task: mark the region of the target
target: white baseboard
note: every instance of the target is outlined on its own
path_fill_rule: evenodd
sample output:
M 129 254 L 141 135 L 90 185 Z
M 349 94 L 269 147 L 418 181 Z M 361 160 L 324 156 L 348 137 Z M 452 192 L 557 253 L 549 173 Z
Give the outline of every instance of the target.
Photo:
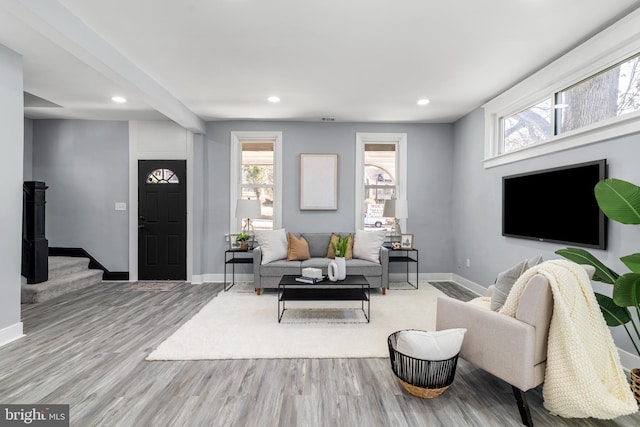
M 452 274 L 450 273 L 420 273 L 419 276 L 419 280 L 422 281 L 452 281 Z
M 419 281 L 453 281 L 474 292 L 483 296 L 486 292 L 486 288 L 476 284 L 458 275 L 450 273 L 420 273 L 418 276 Z M 214 283 L 222 283 L 224 280 L 224 274 L 218 273 L 206 273 L 208 274 L 192 275 L 191 284 Z M 236 273 L 235 278 L 237 282 L 253 282 L 253 273 Z M 389 281 L 402 281 L 406 280 L 406 273 L 389 273 Z M 408 277 L 410 281 L 415 280 L 415 272 Z M 231 281 L 231 275 L 227 274 L 226 280 Z
M 454 273 L 452 281 L 457 283 L 480 296 L 485 296 L 487 292 L 487 287 L 482 286 L 465 278 Z
M 3 329 L 0 329 L 0 347 L 25 336 L 23 332 L 23 322 L 19 322 Z

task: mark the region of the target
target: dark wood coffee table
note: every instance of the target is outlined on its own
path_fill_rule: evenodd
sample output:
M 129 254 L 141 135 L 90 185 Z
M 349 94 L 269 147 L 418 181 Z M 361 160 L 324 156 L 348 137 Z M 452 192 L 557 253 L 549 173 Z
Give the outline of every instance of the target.
M 313 284 L 308 284 L 296 281 L 296 275 L 284 275 L 278 285 L 278 322 L 280 323 L 286 309 L 286 301 L 361 301 L 361 308 L 368 324 L 370 321 L 370 294 L 371 290 L 370 285 L 366 278 L 362 275 L 348 275 L 343 281 L 332 282 L 327 279 L 323 281 Z M 365 301 L 367 306 L 365 311 Z

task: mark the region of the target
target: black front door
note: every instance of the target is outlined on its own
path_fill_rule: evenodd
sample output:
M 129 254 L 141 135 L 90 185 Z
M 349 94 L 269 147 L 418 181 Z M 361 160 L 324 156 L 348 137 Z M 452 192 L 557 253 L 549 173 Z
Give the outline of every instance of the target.
M 140 280 L 186 280 L 186 233 L 187 229 L 186 194 L 186 161 L 180 160 L 139 160 L 138 197 L 139 222 L 138 227 L 138 274 Z

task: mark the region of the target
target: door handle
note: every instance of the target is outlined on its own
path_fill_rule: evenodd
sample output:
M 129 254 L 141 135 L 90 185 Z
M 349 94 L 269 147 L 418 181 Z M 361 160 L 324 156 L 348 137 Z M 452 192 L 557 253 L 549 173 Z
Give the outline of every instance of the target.
M 138 229 L 143 229 L 146 227 L 142 224 L 139 224 L 138 227 Z

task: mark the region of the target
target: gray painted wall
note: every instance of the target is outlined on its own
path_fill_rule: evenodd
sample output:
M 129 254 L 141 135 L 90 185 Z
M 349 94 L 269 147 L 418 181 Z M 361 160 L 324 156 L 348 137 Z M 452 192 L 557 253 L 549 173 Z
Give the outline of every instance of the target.
M 608 162 L 608 176 L 623 179 L 640 185 L 640 169 L 637 162 L 640 157 L 640 138 L 638 134 L 606 141 L 485 170 L 482 163 L 484 144 L 484 113 L 479 108 L 454 124 L 454 144 L 453 205 L 456 272 L 467 279 L 486 286 L 492 283 L 499 272 L 523 259 L 540 253 L 545 260 L 561 258 L 553 253 L 566 245 L 503 237 L 501 233 L 501 180 L 503 176 L 524 172 L 605 158 Z M 622 256 L 640 251 L 640 226 L 623 225 L 609 221 L 608 250 L 590 250 L 595 256 L 620 273 L 628 271 L 618 259 Z M 623 328 L 616 328 L 613 333 L 618 346 L 633 353 Z M 594 283 L 594 289 L 598 292 L 611 295 L 611 286 Z M 544 200 L 533 200 L 532 205 L 544 209 Z M 471 268 L 465 266 L 466 258 L 471 260 Z
M 24 147 L 23 154 L 24 152 L 23 169 L 23 177 L 24 181 L 32 181 L 33 148 L 33 120 L 25 118 L 24 121 Z
M 0 46 L 0 138 L 2 146 L 2 156 L 0 156 L 0 175 L 2 202 L 0 206 L 0 254 L 0 331 L 1 341 L 17 338 L 16 334 L 22 334 L 22 328 L 20 324 L 20 306 L 22 223 L 23 148 L 24 140 L 22 59 L 20 55 L 1 45 Z
M 206 273 L 222 273 L 225 247 L 224 234 L 229 232 L 229 176 L 230 132 L 235 131 L 283 131 L 283 228 L 293 231 L 345 231 L 354 229 L 355 153 L 355 142 L 356 132 L 405 132 L 408 136 L 408 185 L 409 215 L 406 232 L 414 233 L 414 246 L 421 251 L 420 271 L 432 273 L 451 272 L 454 249 L 452 240 L 451 197 L 453 160 L 452 125 L 442 124 L 382 124 L 230 121 L 207 123 L 206 150 L 208 160 L 206 196 L 208 200 L 206 219 L 207 244 Z M 299 157 L 300 153 L 337 153 L 339 157 L 338 211 L 299 211 Z
M 115 211 L 115 202 L 128 202 L 129 163 L 128 132 L 128 122 L 76 120 L 35 120 L 33 126 L 33 179 L 47 183 L 46 234 L 50 247 L 83 247 L 110 271 L 128 271 L 128 211 Z

